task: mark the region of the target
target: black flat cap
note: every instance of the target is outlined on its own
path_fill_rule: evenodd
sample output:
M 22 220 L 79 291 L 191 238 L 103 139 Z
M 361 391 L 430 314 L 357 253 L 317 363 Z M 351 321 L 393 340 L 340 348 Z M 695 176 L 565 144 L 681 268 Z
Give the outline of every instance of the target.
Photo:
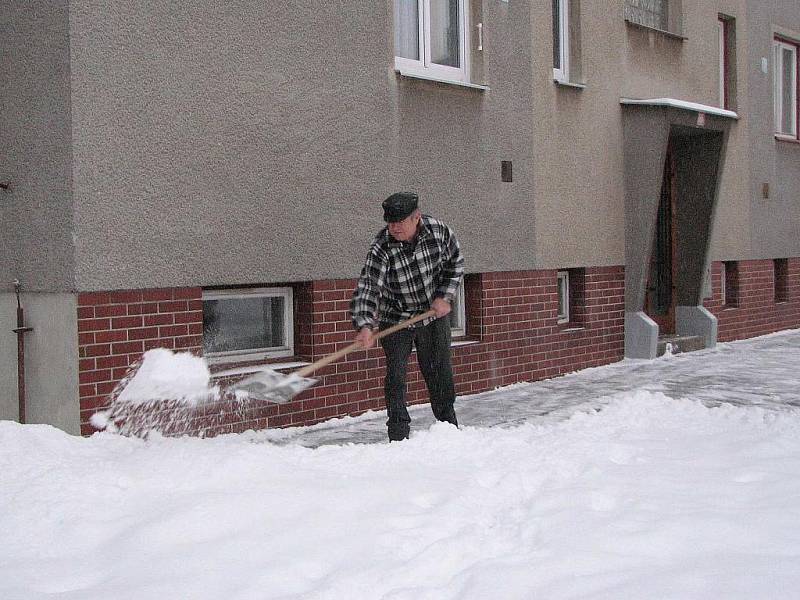
M 387 222 L 396 222 L 401 221 L 408 217 L 418 207 L 418 194 L 411 192 L 399 192 L 391 195 L 383 201 L 382 206 L 384 210 L 384 220 Z

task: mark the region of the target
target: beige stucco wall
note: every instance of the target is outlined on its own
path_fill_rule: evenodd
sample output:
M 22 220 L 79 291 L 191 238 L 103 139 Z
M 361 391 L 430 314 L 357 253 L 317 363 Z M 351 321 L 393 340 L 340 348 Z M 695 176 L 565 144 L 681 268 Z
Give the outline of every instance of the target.
M 74 283 L 74 266 L 71 179 L 71 126 L 70 117 L 68 0 L 6 0 L 0 8 L 0 179 L 11 183 L 10 191 L 0 190 L 0 290 L 12 291 L 14 279 L 19 279 L 27 290 L 71 290 Z
M 747 145 L 750 171 L 750 195 L 751 207 L 750 234 L 753 241 L 753 256 L 759 259 L 800 255 L 800 144 L 775 140 L 774 134 L 773 99 L 773 68 L 772 43 L 775 33 L 780 34 L 800 42 L 800 4 L 795 0 L 777 0 L 764 6 L 754 2 L 748 5 L 749 69 L 747 73 L 750 133 Z M 764 73 L 760 68 L 761 58 L 766 58 L 769 66 L 768 72 Z M 764 199 L 762 191 L 765 182 L 769 185 L 769 197 Z
M 143 6 L 126 3 L 74 2 L 70 12 L 78 289 L 179 285 L 215 285 L 356 276 L 373 234 L 382 226 L 379 201 L 399 188 L 419 191 L 423 209 L 451 223 L 460 236 L 470 271 L 529 268 L 535 264 L 534 224 L 535 217 L 531 66 L 530 4 L 522 2 L 488 2 L 481 5 L 486 51 L 473 57 L 476 74 L 491 92 L 401 78 L 393 70 L 392 0 L 361 9 L 349 2 L 313 3 L 193 3 L 177 8 L 173 2 L 154 0 Z M 500 160 L 514 161 L 514 183 L 500 183 Z
M 722 13 L 737 18 L 737 29 L 744 19 L 743 2 L 683 3 L 683 40 L 625 24 L 621 3 L 581 3 L 582 82 L 587 86 L 583 90 L 555 85 L 546 64 L 533 70 L 536 181 L 541 183 L 535 187 L 537 264 L 551 267 L 624 263 L 624 230 L 623 143 L 620 98 L 674 98 L 718 107 L 718 63 L 717 14 Z M 754 158 L 747 150 L 748 120 L 744 115 L 732 128 L 716 216 L 712 255 L 746 256 L 751 252 L 749 175 L 748 162 Z M 533 27 L 534 55 L 547 58 L 551 42 L 549 12 L 534 12 Z M 749 61 L 739 56 L 737 79 L 742 82 L 750 69 Z M 739 98 L 747 98 L 747 82 L 740 83 Z M 738 38 L 743 45 L 748 31 L 739 30 Z
M 484 91 L 401 78 L 393 70 L 392 0 L 370 4 L 370 11 L 344 0 L 325 3 L 201 2 L 180 4 L 159 0 L 137 3 L 89 1 L 32 5 L 30 14 L 45 10 L 56 49 L 27 63 L 49 65 L 48 112 L 54 116 L 55 138 L 36 120 L 27 149 L 46 139 L 59 151 L 43 154 L 47 168 L 29 175 L 43 194 L 27 194 L 23 213 L 6 202 L 0 210 L 10 240 L 0 261 L 0 274 L 22 273 L 29 290 L 48 272 L 61 288 L 81 290 L 160 286 L 240 284 L 355 276 L 372 234 L 381 226 L 379 200 L 397 189 L 419 190 L 425 210 L 455 225 L 472 272 L 624 263 L 623 145 L 620 97 L 649 98 L 665 96 L 713 105 L 717 103 L 717 13 L 736 17 L 739 121 L 732 128 L 714 229 L 713 258 L 743 258 L 759 254 L 797 254 L 798 148 L 777 144 L 769 133 L 772 91 L 759 69 L 760 55 L 768 55 L 774 23 L 798 31 L 795 1 L 781 0 L 765 11 L 745 0 L 683 2 L 683 41 L 628 25 L 623 20 L 622 3 L 580 3 L 581 91 L 552 83 L 551 2 L 486 0 L 472 3 L 473 18 L 484 23 L 484 52 L 472 51 L 475 82 L 491 86 Z M 514 182 L 500 182 L 501 160 L 513 160 Z M 774 194 L 766 204 L 759 196 L 762 182 L 769 181 Z M 26 128 L 12 123 L 15 136 Z

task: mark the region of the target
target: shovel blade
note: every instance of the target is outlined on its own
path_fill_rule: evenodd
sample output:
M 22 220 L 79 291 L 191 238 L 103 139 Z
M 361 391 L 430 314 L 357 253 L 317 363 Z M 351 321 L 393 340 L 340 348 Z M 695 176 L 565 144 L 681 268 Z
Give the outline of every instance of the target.
M 264 369 L 231 385 L 228 389 L 237 392 L 244 392 L 248 398 L 258 400 L 280 404 L 288 402 L 296 395 L 315 384 L 317 380 L 298 376 L 293 374 L 285 375 L 271 369 Z

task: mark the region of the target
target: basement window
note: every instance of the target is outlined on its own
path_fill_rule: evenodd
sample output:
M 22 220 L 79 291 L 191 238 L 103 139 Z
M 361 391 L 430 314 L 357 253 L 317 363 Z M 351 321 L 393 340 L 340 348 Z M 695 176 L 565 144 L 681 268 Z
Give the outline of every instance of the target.
M 257 288 L 209 290 L 203 292 L 203 354 L 212 362 L 252 361 L 280 357 L 292 356 L 294 352 L 293 335 L 293 292 L 291 288 Z
M 450 321 L 452 337 L 462 337 L 466 335 L 466 317 L 464 291 L 464 282 L 463 279 L 453 299 L 452 305 L 452 309 L 448 316 Z
M 774 301 L 777 303 L 786 302 L 788 299 L 788 259 L 784 258 L 774 259 Z
M 570 300 L 569 277 L 569 271 L 558 271 L 557 278 L 558 309 L 557 316 L 557 322 L 561 324 L 569 322 L 570 318 Z
M 557 272 L 557 287 L 558 301 L 557 324 L 566 325 L 571 328 L 584 328 L 586 318 L 585 269 L 581 268 L 562 269 Z
M 734 308 L 739 306 L 739 284 L 738 263 L 735 261 L 724 261 L 722 272 L 722 300 L 724 308 Z

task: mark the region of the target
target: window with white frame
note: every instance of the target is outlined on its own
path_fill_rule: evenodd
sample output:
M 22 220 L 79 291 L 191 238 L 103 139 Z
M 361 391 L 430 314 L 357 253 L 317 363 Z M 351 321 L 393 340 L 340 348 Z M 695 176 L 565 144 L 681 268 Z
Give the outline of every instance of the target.
M 728 24 L 726 20 L 721 17 L 718 20 L 718 40 L 719 62 L 719 107 L 727 109 L 729 106 L 727 84 L 729 69 L 729 62 L 727 46 L 728 36 Z
M 552 0 L 552 17 L 553 21 L 552 25 L 553 37 L 553 62 L 554 80 L 561 82 L 565 82 L 569 80 L 569 0 Z
M 569 275 L 568 271 L 558 271 L 557 278 L 558 309 L 557 316 L 557 323 L 567 323 L 570 319 L 570 312 L 569 307 L 570 303 L 569 292 Z
M 454 337 L 460 337 L 466 335 L 466 318 L 464 288 L 464 283 L 462 278 L 462 282 L 457 291 L 453 299 L 451 312 L 448 314 L 451 327 L 451 335 Z
M 209 290 L 203 292 L 203 342 L 204 354 L 213 362 L 250 361 L 276 357 L 293 355 L 293 296 L 291 288 L 250 288 L 244 289 Z
M 797 96 L 798 74 L 798 50 L 800 43 L 787 40 L 780 38 L 776 38 L 773 43 L 774 57 L 774 106 L 775 130 L 776 134 L 798 138 L 798 100 Z
M 737 91 L 736 38 L 736 18 L 719 13 L 718 18 L 719 83 L 719 106 L 724 109 L 737 110 Z
M 467 71 L 466 33 L 468 29 L 467 0 L 394 0 L 395 66 L 400 71 L 413 74 L 425 75 L 464 83 L 468 80 Z

